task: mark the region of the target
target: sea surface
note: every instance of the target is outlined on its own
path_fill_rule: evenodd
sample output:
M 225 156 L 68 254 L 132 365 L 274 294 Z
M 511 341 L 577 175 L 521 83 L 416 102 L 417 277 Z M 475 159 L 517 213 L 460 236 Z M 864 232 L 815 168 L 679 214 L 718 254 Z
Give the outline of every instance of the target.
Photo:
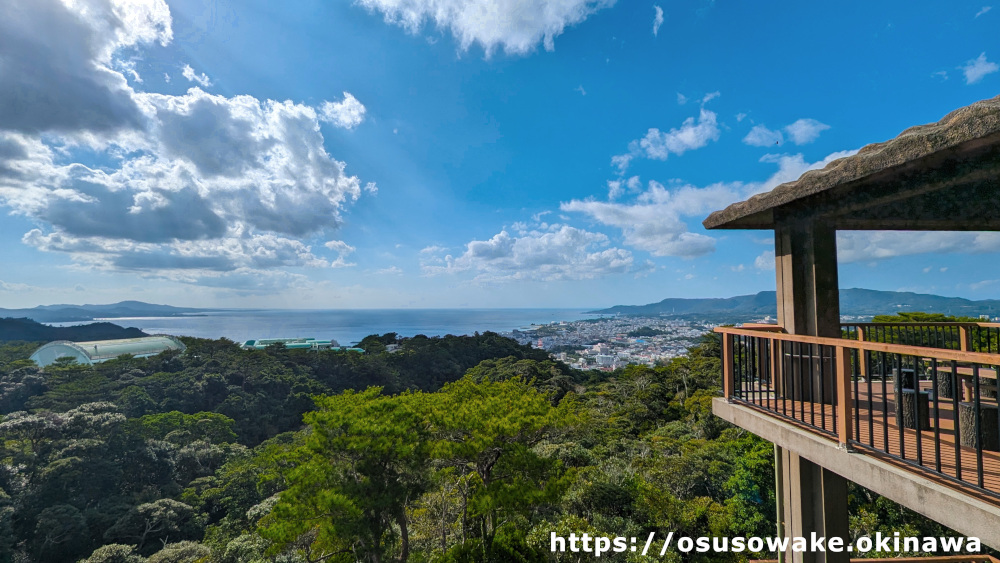
M 136 327 L 150 334 L 170 334 L 214 339 L 224 337 L 239 342 L 257 338 L 308 337 L 324 340 L 333 339 L 343 345 L 355 344 L 367 335 L 394 332 L 401 336 L 412 336 L 422 334 L 427 336 L 464 335 L 487 331 L 506 332 L 536 324 L 595 318 L 581 309 L 385 309 L 355 310 L 231 310 L 172 317 L 131 317 L 98 319 L 126 327 Z M 67 326 L 87 323 L 51 323 L 56 326 Z

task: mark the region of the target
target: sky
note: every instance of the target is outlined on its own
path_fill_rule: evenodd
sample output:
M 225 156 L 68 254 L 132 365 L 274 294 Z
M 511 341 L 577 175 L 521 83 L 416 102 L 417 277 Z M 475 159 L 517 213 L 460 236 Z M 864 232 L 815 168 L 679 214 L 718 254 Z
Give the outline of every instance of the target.
M 705 231 L 700 222 L 710 213 L 918 125 L 936 121 L 955 109 L 1000 94 L 1000 8 L 978 2 L 861 1 L 832 5 L 802 1 L 619 0 L 0 0 L 0 307 L 135 300 L 193 307 L 352 308 L 569 308 L 651 303 L 669 297 L 725 297 L 775 289 L 773 241 L 770 231 Z M 838 234 L 839 285 L 986 299 L 1000 297 L 999 233 L 842 232 Z

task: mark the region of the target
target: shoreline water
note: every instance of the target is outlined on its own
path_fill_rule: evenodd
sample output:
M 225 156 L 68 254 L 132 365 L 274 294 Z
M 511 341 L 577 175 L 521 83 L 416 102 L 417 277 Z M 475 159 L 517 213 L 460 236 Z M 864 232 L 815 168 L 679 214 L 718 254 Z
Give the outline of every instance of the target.
M 224 337 L 239 342 L 255 338 L 308 337 L 336 340 L 343 345 L 352 344 L 371 334 L 381 334 L 392 332 L 408 337 L 418 335 L 435 336 L 472 334 L 476 332 L 508 332 L 534 324 L 547 324 L 553 322 L 568 322 L 601 316 L 585 313 L 590 309 L 367 309 L 345 310 L 284 310 L 255 309 L 251 310 L 229 310 L 178 316 L 101 318 L 90 321 L 80 321 L 48 323 L 54 326 L 70 326 L 100 322 L 110 322 L 121 326 L 138 328 L 150 334 L 166 334 L 214 339 Z

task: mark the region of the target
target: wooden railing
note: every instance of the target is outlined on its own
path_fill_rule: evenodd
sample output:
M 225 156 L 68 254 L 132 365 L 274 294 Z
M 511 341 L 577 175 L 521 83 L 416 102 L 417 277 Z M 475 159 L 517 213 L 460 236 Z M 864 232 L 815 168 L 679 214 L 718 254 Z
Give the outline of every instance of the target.
M 954 555 L 950 556 L 922 557 L 893 558 L 889 560 L 893 563 L 1000 563 L 1000 559 L 987 555 Z M 873 559 L 851 559 L 851 563 L 871 563 Z M 778 563 L 778 560 L 751 560 L 751 563 Z
M 856 340 L 889 343 L 992 353 L 1000 353 L 1000 323 L 982 322 L 966 323 L 927 322 L 925 323 L 842 323 L 841 328 L 846 338 Z
M 746 404 L 802 425 L 839 443 L 842 447 L 877 452 L 980 490 L 1000 499 L 1000 412 L 996 398 L 996 384 L 1000 354 L 979 351 L 841 338 L 829 338 L 784 334 L 775 326 L 747 326 L 738 328 L 720 327 L 715 330 L 723 335 L 723 390 L 728 401 Z

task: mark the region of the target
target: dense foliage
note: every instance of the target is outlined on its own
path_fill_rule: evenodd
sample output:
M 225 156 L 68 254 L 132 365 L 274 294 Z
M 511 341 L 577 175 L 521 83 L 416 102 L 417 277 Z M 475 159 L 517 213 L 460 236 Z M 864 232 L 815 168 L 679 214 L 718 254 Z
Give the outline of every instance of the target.
M 392 334 L 365 338 L 368 353 L 289 350 L 278 344 L 265 350 L 243 350 L 228 340 L 184 339 L 189 349 L 145 359 L 125 357 L 90 367 L 61 361 L 42 370 L 25 360 L 36 345 L 15 343 L 0 348 L 0 562 L 109 562 L 528 561 L 577 561 L 581 554 L 549 554 L 549 533 L 647 537 L 650 532 L 695 535 L 770 535 L 774 532 L 773 446 L 711 415 L 720 369 L 720 342 L 711 334 L 685 356 L 658 367 L 630 366 L 611 374 L 575 372 L 541 352 L 488 332 L 471 337 L 399 338 Z M 857 533 L 901 530 L 938 534 L 937 525 L 857 488 L 852 494 L 852 527 Z M 721 560 L 718 554 L 683 560 Z M 632 552 L 619 560 L 644 560 Z M 671 551 L 665 560 L 682 560 Z

